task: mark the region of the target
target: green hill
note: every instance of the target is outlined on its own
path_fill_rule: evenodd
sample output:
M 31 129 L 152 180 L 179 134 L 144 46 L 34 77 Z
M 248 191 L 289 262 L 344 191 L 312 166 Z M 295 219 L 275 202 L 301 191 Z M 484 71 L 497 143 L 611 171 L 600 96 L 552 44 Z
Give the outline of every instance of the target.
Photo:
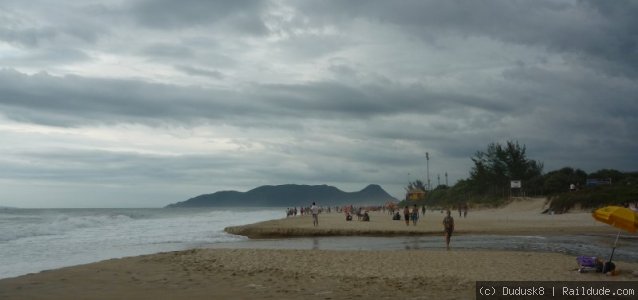
M 184 207 L 274 207 L 309 206 L 312 202 L 316 202 L 320 206 L 365 205 L 381 205 L 390 200 L 396 200 L 378 185 L 372 184 L 357 192 L 344 192 L 335 187 L 326 185 L 304 185 L 286 184 L 288 185 L 264 186 L 258 187 L 247 192 L 229 191 L 220 191 L 215 193 L 196 196 L 185 201 L 168 205 L 167 208 Z

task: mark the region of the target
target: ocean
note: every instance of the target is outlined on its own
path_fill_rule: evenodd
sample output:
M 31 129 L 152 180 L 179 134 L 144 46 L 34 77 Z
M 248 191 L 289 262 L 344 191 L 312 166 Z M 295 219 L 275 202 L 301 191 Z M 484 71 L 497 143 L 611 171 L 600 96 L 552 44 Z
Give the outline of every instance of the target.
M 443 250 L 444 244 L 441 236 L 353 237 L 322 237 L 250 240 L 244 237 L 225 233 L 223 229 L 228 226 L 242 225 L 285 217 L 285 208 L 185 208 L 169 209 L 157 208 L 135 209 L 8 209 L 0 208 L 0 279 L 64 267 L 95 262 L 107 259 L 197 248 L 246 248 L 279 249 L 365 250 Z M 459 235 L 452 238 L 453 249 L 474 249 L 549 252 L 562 253 L 575 256 L 582 255 L 600 256 L 607 259 L 616 235 L 557 235 L 543 236 Z M 623 234 L 614 256 L 615 260 L 638 262 L 638 239 L 633 235 Z
M 57 268 L 94 262 L 114 258 L 188 249 L 221 243 L 243 241 L 245 237 L 227 234 L 223 231 L 224 227 L 252 223 L 285 217 L 285 208 L 187 208 L 171 209 L 155 208 L 133 209 L 14 209 L 0 208 L 0 278 L 7 278 Z

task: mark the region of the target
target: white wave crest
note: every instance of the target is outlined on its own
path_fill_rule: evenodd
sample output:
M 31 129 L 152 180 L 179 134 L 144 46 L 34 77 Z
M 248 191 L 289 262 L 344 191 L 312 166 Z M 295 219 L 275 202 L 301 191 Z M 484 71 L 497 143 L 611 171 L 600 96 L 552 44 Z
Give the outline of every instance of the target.
M 51 218 L 47 218 L 35 223 L 29 223 L 7 224 L 9 228 L 0 232 L 0 242 L 4 242 L 24 238 L 51 235 L 60 235 L 78 229 L 117 225 L 134 220 L 126 215 L 117 214 L 119 215 L 97 215 L 75 216 L 61 215 Z

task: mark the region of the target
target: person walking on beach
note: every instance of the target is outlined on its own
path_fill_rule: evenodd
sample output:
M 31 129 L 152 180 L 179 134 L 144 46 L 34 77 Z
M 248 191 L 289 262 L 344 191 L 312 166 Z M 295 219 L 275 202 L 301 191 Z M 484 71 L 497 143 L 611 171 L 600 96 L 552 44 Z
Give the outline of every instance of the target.
M 416 205 L 417 204 L 415 204 L 412 210 L 411 216 L 412 220 L 414 226 L 416 226 L 418 219 L 419 215 L 419 211 Z
M 318 226 L 318 219 L 319 207 L 313 202 L 311 207 L 310 208 L 312 215 L 313 220 L 313 224 L 314 226 Z
M 450 248 L 449 246 L 451 237 L 454 230 L 454 220 L 452 216 L 451 218 L 451 214 L 450 210 L 447 210 L 447 215 L 443 220 L 443 224 L 445 233 L 446 245 L 446 249 L 449 250 Z
M 405 219 L 406 226 L 409 226 L 410 216 L 410 211 L 408 206 L 407 204 L 404 208 L 403 212 L 404 216 L 404 221 Z

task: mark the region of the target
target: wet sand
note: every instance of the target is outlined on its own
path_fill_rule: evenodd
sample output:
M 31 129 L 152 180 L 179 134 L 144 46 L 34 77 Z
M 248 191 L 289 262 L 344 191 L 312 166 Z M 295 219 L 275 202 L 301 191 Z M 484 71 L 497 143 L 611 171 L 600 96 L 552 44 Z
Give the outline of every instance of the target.
M 9 279 L 0 280 L 0 299 L 408 299 L 473 299 L 475 280 L 567 280 L 571 281 L 636 280 L 630 270 L 638 270 L 638 264 L 622 264 L 622 274 L 613 277 L 595 273 L 577 273 L 574 257 L 551 253 L 538 253 L 491 251 L 431 251 L 413 250 L 391 251 L 259 250 L 253 249 L 200 249 L 111 260 Z
M 0 280 L 0 299 L 407 299 L 473 299 L 476 280 L 513 280 L 528 281 L 551 280 L 586 281 L 637 281 L 638 263 L 616 262 L 621 272 L 616 277 L 595 273 L 578 273 L 574 256 L 555 253 L 512 251 L 460 250 L 454 248 L 450 251 L 430 249 L 376 251 L 267 249 L 199 249 L 116 259 Z M 503 209 L 471 212 L 466 220 L 455 217 L 459 234 L 478 232 L 503 233 L 550 232 L 616 232 L 608 226 L 595 223 L 587 212 L 550 216 L 538 214 L 538 204 L 531 201 L 513 204 Z M 304 232 L 308 235 L 351 234 L 355 235 L 440 234 L 442 214 L 430 211 L 417 226 L 405 226 L 404 221 L 392 221 L 388 215 L 374 214 L 370 222 L 346 222 L 340 214 L 324 214 L 320 216 L 320 226 L 314 229 L 310 217 L 299 217 L 242 226 L 260 234 L 273 232 L 299 235 Z

